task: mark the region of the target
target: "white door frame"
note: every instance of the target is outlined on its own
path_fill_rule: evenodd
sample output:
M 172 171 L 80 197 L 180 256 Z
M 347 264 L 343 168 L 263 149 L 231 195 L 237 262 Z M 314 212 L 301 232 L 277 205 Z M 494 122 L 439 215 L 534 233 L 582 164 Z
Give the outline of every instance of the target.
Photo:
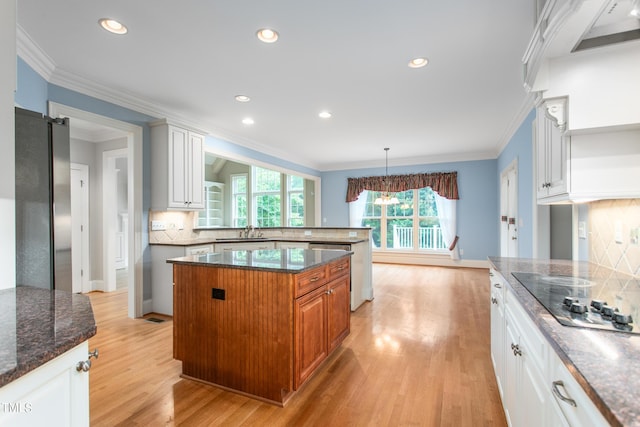
M 80 197 L 79 204 L 81 212 L 76 212 L 73 208 L 74 204 L 72 204 L 72 242 L 72 268 L 74 280 L 72 284 L 72 292 L 77 292 L 86 293 L 91 291 L 89 280 L 90 263 L 89 256 L 90 249 L 89 242 L 89 176 L 88 165 L 83 164 L 71 163 L 72 176 L 74 170 L 77 170 L 82 182 L 80 192 L 76 191 L 71 193 L 71 197 Z M 78 236 L 81 250 L 79 259 L 77 256 L 75 243 Z M 80 271 L 79 278 L 79 283 L 77 283 L 78 271 Z M 79 236 L 76 234 L 80 232 Z
M 503 257 L 518 257 L 518 211 L 517 207 L 518 201 L 518 162 L 516 157 L 501 173 L 500 184 L 500 239 L 501 245 L 500 252 Z
M 115 257 L 117 221 L 117 175 L 116 160 L 119 158 L 126 158 L 128 153 L 128 149 L 116 149 L 103 152 L 102 178 L 103 220 L 103 230 L 102 234 L 103 250 L 103 275 L 106 292 L 111 292 L 116 290 L 116 264 Z
M 80 119 L 119 129 L 127 133 L 128 183 L 129 228 L 128 233 L 128 263 L 129 267 L 128 284 L 128 316 L 132 318 L 141 317 L 143 313 L 143 293 L 142 220 L 142 194 L 143 132 L 140 126 L 52 102 L 49 102 L 48 108 L 50 117 L 67 117 Z

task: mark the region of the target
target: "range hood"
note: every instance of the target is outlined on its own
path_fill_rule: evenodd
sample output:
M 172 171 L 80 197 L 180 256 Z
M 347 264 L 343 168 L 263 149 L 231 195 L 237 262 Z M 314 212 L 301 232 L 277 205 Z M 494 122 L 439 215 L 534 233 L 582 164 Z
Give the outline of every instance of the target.
M 586 33 L 581 38 L 579 42 L 573 50 L 574 52 L 597 47 L 620 43 L 633 40 L 640 39 L 640 0 L 612 0 L 599 15 Z

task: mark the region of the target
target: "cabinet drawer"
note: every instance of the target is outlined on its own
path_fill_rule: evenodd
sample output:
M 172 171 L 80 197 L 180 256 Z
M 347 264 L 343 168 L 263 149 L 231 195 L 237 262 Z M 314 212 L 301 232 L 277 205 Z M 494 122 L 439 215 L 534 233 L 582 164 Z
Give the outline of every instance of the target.
M 347 274 L 350 272 L 350 258 L 346 257 L 348 258 L 343 258 L 330 263 L 328 266 L 328 280 L 332 280 Z
M 296 276 L 295 296 L 296 298 L 309 292 L 325 284 L 327 280 L 327 270 L 324 266 L 322 267 L 316 268 L 307 272 L 301 273 Z
M 595 427 L 602 427 L 610 425 L 588 396 L 557 355 L 553 351 L 550 357 L 550 363 L 551 377 L 549 386 L 553 394 L 553 402 L 562 413 L 570 426 Z

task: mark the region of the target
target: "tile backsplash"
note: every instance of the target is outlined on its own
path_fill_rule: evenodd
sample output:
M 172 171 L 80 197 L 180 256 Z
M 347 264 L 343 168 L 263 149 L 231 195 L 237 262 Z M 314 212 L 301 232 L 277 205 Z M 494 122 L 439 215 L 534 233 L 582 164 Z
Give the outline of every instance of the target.
M 621 199 L 617 200 L 606 200 L 589 203 L 589 260 L 594 263 L 627 274 L 640 278 L 640 199 Z

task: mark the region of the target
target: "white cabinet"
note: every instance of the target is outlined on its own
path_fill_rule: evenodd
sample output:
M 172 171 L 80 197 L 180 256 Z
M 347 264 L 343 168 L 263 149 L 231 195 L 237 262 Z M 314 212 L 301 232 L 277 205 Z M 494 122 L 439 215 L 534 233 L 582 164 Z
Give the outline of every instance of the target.
M 88 343 L 86 341 L 12 382 L 0 388 L 0 426 L 24 427 L 41 426 L 64 427 L 89 426 L 89 372 L 79 371 L 75 368 L 78 362 L 86 361 L 88 356 Z
M 534 358 L 539 355 L 536 351 L 535 343 L 529 341 L 529 337 L 521 328 L 528 319 L 519 317 L 507 307 L 505 311 L 505 342 L 506 346 L 505 361 L 505 412 L 511 426 L 540 426 L 549 425 L 546 421 L 547 406 L 551 395 L 545 385 L 544 376 Z
M 553 392 L 551 412 L 563 423 L 553 425 L 565 425 L 577 427 L 602 427 L 610 425 L 602 415 L 557 355 L 554 353 L 550 359 L 550 369 L 549 386 Z
M 178 209 L 183 210 L 198 210 L 204 208 L 204 136 L 199 133 L 171 124 L 164 120 L 151 123 L 152 182 L 151 207 L 156 210 Z
M 175 258 L 190 255 L 199 255 L 214 252 L 214 244 L 203 244 L 205 245 L 182 246 L 160 245 L 153 245 L 151 248 L 151 256 L 152 260 L 151 269 L 152 293 L 151 308 L 144 311 L 167 315 L 173 315 L 173 265 L 166 262 L 167 259 Z
M 522 306 L 502 275 L 493 269 L 490 272 L 491 294 L 491 354 L 497 381 L 507 421 L 510 426 L 551 426 L 598 427 L 608 425 L 599 411 L 567 369 Z
M 490 293 L 491 299 L 491 355 L 497 382 L 499 393 L 504 402 L 505 356 L 505 332 L 504 309 L 504 293 L 506 286 L 501 279 L 501 276 L 491 269 L 490 274 L 490 283 L 491 289 Z
M 223 226 L 223 215 L 224 193 L 224 184 L 216 182 L 205 181 L 204 196 L 204 210 L 197 213 L 198 214 L 196 227 L 202 228 L 215 227 L 219 227 Z
M 543 105 L 537 108 L 536 127 L 536 171 L 537 195 L 538 199 L 542 199 L 552 196 L 567 193 L 567 182 L 569 170 L 568 154 L 569 146 L 569 136 L 565 135 L 545 113 L 547 106 Z

